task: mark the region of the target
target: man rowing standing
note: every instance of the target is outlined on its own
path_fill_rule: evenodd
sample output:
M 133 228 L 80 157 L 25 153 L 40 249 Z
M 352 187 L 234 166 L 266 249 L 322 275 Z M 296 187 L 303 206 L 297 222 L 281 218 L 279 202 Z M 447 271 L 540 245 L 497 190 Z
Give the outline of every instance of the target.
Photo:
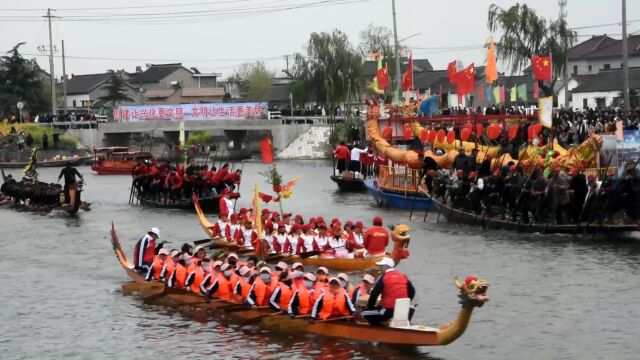
M 69 186 L 75 184 L 76 184 L 76 175 L 82 180 L 84 180 L 82 175 L 78 172 L 76 168 L 72 167 L 70 162 L 67 161 L 64 168 L 61 171 L 58 177 L 58 182 L 64 175 L 64 192 L 65 198 L 64 202 L 69 204 Z
M 395 268 L 395 262 L 390 258 L 386 257 L 375 264 L 380 266 L 383 272 L 371 291 L 367 305 L 368 310 L 362 313 L 363 317 L 373 326 L 381 326 L 383 322 L 392 318 L 394 311 L 396 300 L 406 298 L 414 299 L 415 294 L 415 290 L 412 284 L 406 276 Z M 409 310 L 409 320 L 411 319 L 416 308 L 411 306 Z M 375 307 L 379 296 L 381 296 L 381 308 Z

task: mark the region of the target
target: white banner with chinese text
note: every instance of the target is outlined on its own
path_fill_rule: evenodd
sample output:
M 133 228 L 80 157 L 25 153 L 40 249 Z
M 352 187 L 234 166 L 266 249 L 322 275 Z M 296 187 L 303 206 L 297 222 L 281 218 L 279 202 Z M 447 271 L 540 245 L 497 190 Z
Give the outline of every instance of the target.
M 135 122 L 151 120 L 183 120 L 187 121 L 206 120 L 225 120 L 255 118 L 259 118 L 268 111 L 267 102 L 261 103 L 218 103 L 196 104 L 181 104 L 126 106 L 120 106 L 113 111 L 113 118 L 115 121 L 126 122 Z

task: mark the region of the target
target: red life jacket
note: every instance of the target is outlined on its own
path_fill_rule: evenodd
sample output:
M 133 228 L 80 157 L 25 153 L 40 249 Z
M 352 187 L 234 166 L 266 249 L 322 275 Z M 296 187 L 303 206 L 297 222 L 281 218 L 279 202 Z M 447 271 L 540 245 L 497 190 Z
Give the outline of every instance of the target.
M 325 291 L 323 296 L 322 305 L 323 305 L 320 311 L 319 317 L 321 320 L 325 320 L 331 317 L 337 317 L 348 316 L 351 314 L 347 308 L 346 300 L 345 296 L 347 295 L 345 290 L 341 287 L 335 294 L 330 291 Z
M 267 285 L 260 277 L 257 277 L 254 282 L 253 289 L 256 299 L 256 306 L 267 306 L 272 293 L 271 285 Z
M 217 276 L 218 286 L 216 292 L 212 294 L 211 295 L 221 299 L 230 299 L 232 291 L 231 287 L 231 283 L 230 280 L 225 277 L 222 273 L 218 273 Z
M 143 265 L 149 265 L 153 263 L 155 255 L 155 243 L 154 238 L 147 234 L 138 240 L 134 248 L 134 264 L 136 267 L 140 267 Z M 142 248 L 144 242 L 146 243 L 146 247 Z
M 234 297 L 237 302 L 241 302 L 245 299 L 246 299 L 248 295 L 251 288 L 251 285 L 241 277 L 238 277 L 238 279 L 235 286 L 234 287 Z
M 161 278 L 162 269 L 164 268 L 165 264 L 161 261 L 159 256 L 157 254 L 151 266 L 151 268 L 153 271 L 152 276 L 153 280 L 160 280 Z
M 315 295 L 309 291 L 304 284 L 304 280 L 301 285 L 295 287 L 298 293 L 298 303 L 299 301 L 298 309 L 298 315 L 304 315 L 309 314 L 313 305 L 315 301 Z
M 188 274 L 186 267 L 179 263 L 177 263 L 171 276 L 174 280 L 172 284 L 173 288 L 179 289 L 183 289 L 185 286 L 186 281 Z
M 285 312 L 288 307 L 293 293 L 291 288 L 286 285 L 282 283 L 279 283 L 278 286 L 280 288 L 280 292 L 279 305 L 281 310 Z
M 194 277 L 193 281 L 191 285 L 191 290 L 195 293 L 200 294 L 200 286 L 206 275 L 202 267 L 197 267 L 194 271 Z
M 405 298 L 409 298 L 408 289 L 408 278 L 404 274 L 397 270 L 393 269 L 393 270 L 386 272 L 383 277 L 383 290 L 381 295 L 382 297 L 381 303 L 383 308 L 388 309 L 393 309 L 395 306 L 396 299 Z

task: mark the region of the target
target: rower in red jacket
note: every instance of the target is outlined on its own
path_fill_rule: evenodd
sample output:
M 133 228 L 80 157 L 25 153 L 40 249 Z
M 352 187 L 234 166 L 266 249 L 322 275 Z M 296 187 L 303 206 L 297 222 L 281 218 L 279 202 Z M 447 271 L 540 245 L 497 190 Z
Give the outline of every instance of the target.
M 240 225 L 238 221 L 238 215 L 234 213 L 235 214 L 231 214 L 229 222 L 226 227 L 224 232 L 226 240 L 230 242 L 235 241 L 237 241 L 237 237 L 236 232 L 240 229 Z
M 212 233 L 213 237 L 225 237 L 226 231 L 227 233 L 228 221 L 228 217 L 224 216 L 222 212 L 220 212 L 219 218 L 214 225 L 212 229 Z
M 315 233 L 310 224 L 304 224 L 303 227 L 304 234 L 299 237 L 298 243 L 296 249 L 296 254 L 300 254 L 312 251 L 320 251 L 315 239 Z
M 278 230 L 277 234 L 273 235 L 272 240 L 273 248 L 276 253 L 286 253 L 290 250 L 291 246 L 289 243 L 285 225 L 281 220 L 278 224 Z
M 156 251 L 162 248 L 162 244 L 159 244 L 157 250 L 155 242 L 160 237 L 160 230 L 155 227 L 148 231 L 142 238 L 138 240 L 134 248 L 134 266 L 137 271 L 144 273 L 148 271 L 153 262 Z
M 367 256 L 373 257 L 383 255 L 385 254 L 386 248 L 389 242 L 389 235 L 386 229 L 383 227 L 382 218 L 377 215 L 373 220 L 373 226 L 369 228 L 366 232 L 364 236 L 364 245 L 367 252 Z
M 294 281 L 293 293 L 287 311 L 289 316 L 306 315 L 310 313 L 313 305 L 314 304 L 319 293 L 315 289 L 315 284 L 317 279 L 314 274 L 308 272 L 303 275 L 303 282 L 296 284 Z
M 383 272 L 371 291 L 367 306 L 368 310 L 361 313 L 369 323 L 374 326 L 380 326 L 383 322 L 392 318 L 393 316 L 395 305 L 397 299 L 408 298 L 413 299 L 415 294 L 415 290 L 412 284 L 409 280 L 406 275 L 395 269 L 395 262 L 390 258 L 386 257 L 375 264 L 380 266 Z M 409 320 L 412 318 L 415 308 L 413 305 L 409 310 Z M 381 296 L 381 307 L 376 307 L 377 298 Z

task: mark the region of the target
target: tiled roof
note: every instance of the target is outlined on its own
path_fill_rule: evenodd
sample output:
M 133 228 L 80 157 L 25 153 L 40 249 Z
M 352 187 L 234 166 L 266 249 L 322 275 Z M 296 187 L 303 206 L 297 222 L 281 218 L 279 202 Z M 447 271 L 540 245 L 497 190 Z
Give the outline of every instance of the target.
M 569 60 L 608 58 L 621 57 L 622 55 L 622 40 L 611 38 L 605 35 L 593 37 L 569 49 L 568 56 Z M 640 35 L 633 35 L 628 37 L 628 52 L 629 56 L 640 56 Z
M 182 63 L 176 63 L 174 64 L 153 64 L 147 69 L 143 72 L 139 73 L 131 73 L 130 76 L 131 77 L 130 82 L 143 84 L 144 83 L 155 83 L 160 81 L 165 78 L 178 69 L 182 68 Z
M 73 75 L 67 82 L 67 94 L 71 95 L 78 94 L 87 94 L 94 88 L 98 85 L 106 80 L 110 77 L 110 73 L 103 73 L 99 74 Z
M 618 91 L 622 92 L 623 82 L 621 69 L 616 69 L 614 70 L 603 70 L 598 73 L 591 75 L 587 78 L 578 86 L 571 91 L 574 93 L 603 92 Z M 629 82 L 632 88 L 638 88 L 640 83 L 640 68 L 629 68 Z

